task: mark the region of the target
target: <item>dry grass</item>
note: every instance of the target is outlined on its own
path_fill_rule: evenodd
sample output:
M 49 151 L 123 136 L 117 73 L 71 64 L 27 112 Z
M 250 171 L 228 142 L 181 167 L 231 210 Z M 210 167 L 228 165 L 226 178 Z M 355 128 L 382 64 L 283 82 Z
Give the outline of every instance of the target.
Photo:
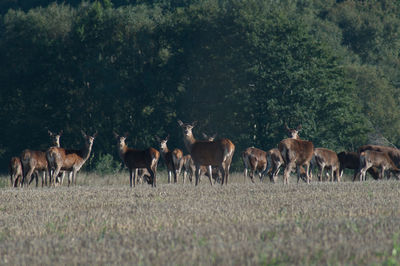
M 198 188 L 189 184 L 165 185 L 166 175 L 162 172 L 158 188 L 153 189 L 145 184 L 130 190 L 127 175 L 102 176 L 80 174 L 77 187 L 0 189 L 0 263 L 16 265 L 69 264 L 200 265 L 222 264 L 227 265 L 317 264 L 398 264 L 400 256 L 400 181 L 378 181 L 359 182 L 296 184 L 293 178 L 290 185 L 263 183 L 252 184 L 248 181 L 244 184 L 242 174 L 234 174 L 230 185 L 226 187 L 217 186 L 211 187 L 205 178 Z

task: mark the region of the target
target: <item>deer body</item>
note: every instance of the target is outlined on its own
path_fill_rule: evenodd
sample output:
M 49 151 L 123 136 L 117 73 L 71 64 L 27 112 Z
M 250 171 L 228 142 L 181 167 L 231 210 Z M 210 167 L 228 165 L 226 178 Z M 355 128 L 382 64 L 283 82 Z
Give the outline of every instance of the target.
M 285 164 L 284 177 L 284 183 L 287 184 L 289 183 L 289 176 L 294 167 L 296 167 L 297 175 L 298 179 L 296 180 L 299 182 L 301 175 L 301 170 L 302 166 L 306 166 L 306 182 L 309 183 L 310 181 L 310 174 L 309 172 L 310 162 L 313 156 L 314 146 L 312 142 L 299 139 L 298 132 L 302 129 L 301 125 L 298 126 L 297 129 L 290 129 L 285 123 L 285 126 L 288 131 L 291 138 L 284 139 L 278 144 L 278 148 Z
M 340 177 L 342 177 L 343 173 L 346 168 L 355 170 L 354 171 L 353 178 L 353 181 L 355 181 L 358 171 L 360 167 L 360 157 L 359 153 L 355 152 L 348 152 L 344 151 L 337 154 L 340 164 Z M 367 172 L 375 179 L 379 179 L 379 173 L 377 169 L 378 168 L 372 167 L 367 170 Z
M 321 181 L 323 177 L 323 173 L 325 168 L 330 169 L 331 171 L 331 175 L 327 177 L 333 181 L 336 178 L 337 181 L 340 182 L 340 177 L 339 173 L 340 169 L 340 163 L 337 155 L 334 151 L 324 148 L 316 148 L 314 151 L 312 162 L 317 166 L 320 171 L 319 176 L 318 174 L 319 181 Z
M 119 146 L 118 147 L 120 157 L 128 169 L 130 174 L 130 187 L 135 186 L 136 184 L 136 169 L 145 168 L 150 173 L 152 186 L 156 188 L 156 176 L 157 166 L 160 154 L 156 149 L 150 147 L 150 148 L 144 150 L 140 150 L 129 148 L 125 143 L 126 136 L 119 136 L 118 134 L 114 133 L 118 141 Z
M 396 166 L 387 153 L 383 152 L 376 151 L 370 150 L 365 150 L 360 153 L 360 168 L 358 174 L 360 177 L 360 181 L 365 180 L 366 172 L 369 168 L 374 167 L 380 168 L 381 170 L 379 177 L 381 179 L 382 179 L 386 170 L 392 171 L 392 172 L 396 173 L 398 178 L 400 173 L 400 169 L 396 167 Z
M 87 136 L 82 130 L 82 134 L 85 140 L 85 146 L 80 150 L 65 149 L 58 147 L 50 147 L 46 153 L 46 158 L 49 166 L 49 170 L 50 182 L 55 184 L 55 179 L 61 171 L 67 171 L 71 172 L 68 179 L 68 186 L 72 183 L 76 186 L 77 173 L 88 159 L 90 155 L 92 148 L 94 140 L 97 134 L 97 132 L 92 136 Z
M 171 151 L 168 149 L 167 144 L 169 137 L 169 135 L 166 139 L 162 140 L 161 141 L 158 137 L 157 140 L 159 141 L 160 145 L 160 149 L 161 155 L 163 158 L 167 167 L 168 173 L 168 183 L 170 183 L 172 174 L 174 175 L 174 183 L 177 183 L 182 167 L 181 161 L 183 156 L 183 152 L 179 149 L 175 149 Z
M 22 165 L 22 164 L 19 157 L 12 157 L 10 161 L 9 168 L 10 180 L 10 184 L 12 187 L 16 187 L 20 184 L 21 184 L 23 176 Z
M 27 149 L 22 152 L 20 157 L 22 165 L 23 171 L 23 177 L 21 182 L 22 186 L 25 182 L 25 180 L 30 180 L 29 185 L 33 180 L 34 176 L 32 175 L 35 171 L 39 171 L 43 172 L 42 177 L 42 188 L 45 182 L 47 184 L 46 173 L 48 169 L 48 164 L 46 158 L 46 151 L 38 151 Z M 60 147 L 60 137 L 62 134 L 62 130 L 59 134 L 55 134 L 50 131 L 48 131 L 51 138 L 54 146 Z M 38 178 L 36 174 L 36 186 L 38 186 Z
M 218 166 L 222 174 L 222 180 L 221 184 L 227 184 L 229 176 L 229 171 L 233 156 L 235 148 L 234 144 L 230 140 L 225 138 L 217 140 L 211 141 L 199 141 L 195 139 L 192 133 L 192 129 L 195 125 L 195 123 L 191 124 L 184 124 L 181 120 L 177 121 L 183 130 L 184 137 L 184 141 L 185 145 L 191 156 L 196 167 L 196 186 L 199 180 L 200 174 L 200 166 L 207 166 L 209 177 L 210 184 L 212 185 L 211 177 L 212 175 L 212 166 Z
M 244 165 L 244 177 L 246 180 L 247 176 L 248 169 L 250 169 L 250 173 L 249 176 L 252 182 L 254 183 L 254 179 L 253 178 L 255 174 L 256 171 L 258 171 L 260 180 L 262 179 L 263 174 L 266 169 L 267 165 L 267 152 L 264 151 L 260 149 L 253 147 L 248 147 L 242 154 L 242 158 Z

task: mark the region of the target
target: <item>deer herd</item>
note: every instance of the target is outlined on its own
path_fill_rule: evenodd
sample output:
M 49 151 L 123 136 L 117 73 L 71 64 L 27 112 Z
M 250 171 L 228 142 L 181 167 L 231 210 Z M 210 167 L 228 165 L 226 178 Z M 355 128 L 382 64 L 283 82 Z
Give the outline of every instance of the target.
M 258 175 L 261 182 L 265 174 L 269 176 L 271 182 L 276 183 L 280 169 L 284 167 L 283 176 L 283 183 L 288 185 L 291 172 L 296 170 L 298 183 L 301 179 L 309 184 L 312 179 L 313 170 L 316 166 L 318 180 L 323 182 L 325 169 L 326 180 L 340 182 L 345 168 L 354 170 L 353 180 L 365 180 L 367 171 L 375 179 L 382 179 L 386 172 L 389 179 L 392 173 L 399 180 L 400 172 L 400 150 L 390 147 L 374 145 L 365 145 L 360 147 L 357 152 L 342 152 L 338 154 L 330 149 L 322 148 L 315 148 L 312 142 L 300 139 L 299 135 L 301 125 L 294 130 L 285 125 L 290 137 L 279 142 L 276 148 L 266 151 L 253 147 L 247 148 L 241 155 L 244 166 L 244 178 L 249 177 L 254 184 L 254 175 Z M 125 142 L 128 134 L 121 136 L 114 132 L 120 158 L 129 171 L 130 187 L 134 187 L 142 180 L 156 188 L 157 182 L 157 167 L 160 155 L 164 160 L 168 174 L 168 183 L 177 183 L 182 172 L 184 184 L 187 176 L 191 183 L 194 175 L 196 186 L 200 181 L 200 176 L 207 176 L 211 186 L 218 181 L 223 185 L 228 183 L 229 177 L 229 172 L 236 146 L 227 138 L 215 139 L 216 135 L 210 137 L 203 133 L 204 140 L 197 140 L 194 136 L 192 131 L 197 122 L 184 123 L 178 119 L 183 135 L 183 141 L 188 153 L 184 156 L 183 151 L 177 148 L 170 150 L 167 145 L 169 135 L 163 139 L 156 137 L 160 150 L 150 147 L 144 150 L 128 147 Z M 12 157 L 9 166 L 11 186 L 18 187 L 28 185 L 35 179 L 37 187 L 40 174 L 42 186 L 53 186 L 62 185 L 64 177 L 68 173 L 68 185 L 76 185 L 77 173 L 89 158 L 97 132 L 90 136 L 82 131 L 84 146 L 79 150 L 67 149 L 60 147 L 60 138 L 63 132 L 55 133 L 48 131 L 50 137 L 52 141 L 52 146 L 46 150 L 24 150 L 19 157 Z

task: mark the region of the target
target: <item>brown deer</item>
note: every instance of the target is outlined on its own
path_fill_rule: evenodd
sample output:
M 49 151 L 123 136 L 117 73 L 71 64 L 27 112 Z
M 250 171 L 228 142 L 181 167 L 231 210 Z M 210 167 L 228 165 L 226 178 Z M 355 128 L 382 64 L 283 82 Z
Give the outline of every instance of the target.
M 242 158 L 244 165 L 244 176 L 245 180 L 247 179 L 248 171 L 248 169 L 250 169 L 250 173 L 249 175 L 250 179 L 254 184 L 254 176 L 257 170 L 261 181 L 263 174 L 266 169 L 267 165 L 267 152 L 264 151 L 260 149 L 253 147 L 249 147 L 244 151 L 242 153 Z
M 66 171 L 71 172 L 68 179 L 68 187 L 71 183 L 76 185 L 77 173 L 88 159 L 90 155 L 94 141 L 97 135 L 97 132 L 90 136 L 86 135 L 86 133 L 81 130 L 81 134 L 85 140 L 85 146 L 80 150 L 65 149 L 58 147 L 52 147 L 48 149 L 46 153 L 46 157 L 48 165 L 49 179 L 49 183 L 55 185 L 55 180 L 58 175 L 61 171 Z
M 337 154 L 340 164 L 340 178 L 342 178 L 344 170 L 345 169 L 354 169 L 353 180 L 354 182 L 356 178 L 356 176 L 360 167 L 360 157 L 359 153 L 355 152 L 350 152 L 344 151 Z M 379 173 L 377 169 L 378 168 L 372 167 L 367 170 L 367 172 L 375 179 L 379 179 Z
M 130 187 L 135 187 L 136 183 L 136 169 L 142 168 L 146 168 L 150 175 L 150 181 L 153 187 L 156 187 L 156 178 L 157 166 L 160 154 L 157 150 L 151 147 L 147 149 L 143 150 L 139 150 L 128 147 L 125 142 L 127 135 L 121 136 L 114 132 L 115 137 L 118 141 L 118 149 L 120 157 L 128 169 L 130 176 Z
M 359 146 L 358 152 L 360 153 L 363 151 L 367 150 L 371 150 L 383 152 L 387 154 L 391 159 L 395 165 L 399 168 L 400 168 L 400 151 L 399 149 L 385 146 L 375 145 L 364 145 L 360 147 Z M 389 174 L 388 178 L 390 178 L 390 171 Z
M 284 177 L 284 183 L 287 184 L 289 183 L 289 175 L 295 166 L 297 171 L 298 183 L 301 176 L 300 166 L 306 166 L 306 180 L 308 184 L 310 181 L 310 176 L 309 172 L 310 162 L 313 156 L 314 146 L 312 142 L 299 139 L 298 133 L 302 126 L 299 126 L 296 134 L 291 134 L 292 138 L 288 138 L 283 140 L 278 144 L 278 148 L 285 164 Z M 290 129 L 285 125 L 288 130 Z
M 191 156 L 196 167 L 196 185 L 198 185 L 200 174 L 200 166 L 208 166 L 207 170 L 208 170 L 210 184 L 212 185 L 211 176 L 212 178 L 212 166 L 218 166 L 222 174 L 222 180 L 221 185 L 228 183 L 229 171 L 233 156 L 235 148 L 234 144 L 228 139 L 224 138 L 219 140 L 209 141 L 203 140 L 205 141 L 196 140 L 193 135 L 192 130 L 196 123 L 196 122 L 191 124 L 187 123 L 186 124 L 179 120 L 178 119 L 178 123 L 183 130 L 184 140 L 185 145 Z
M 277 177 L 279 173 L 280 169 L 280 167 L 284 165 L 284 161 L 281 155 L 279 150 L 276 148 L 272 148 L 274 149 L 270 149 L 267 153 L 267 166 L 265 170 L 265 171 L 270 177 L 270 181 L 274 183 L 277 181 Z M 301 175 L 304 175 L 304 168 L 300 167 Z
M 168 174 L 168 183 L 171 183 L 171 179 L 172 173 L 174 176 L 174 183 L 177 183 L 182 167 L 181 161 L 183 156 L 183 152 L 179 149 L 169 150 L 167 146 L 167 143 L 169 139 L 169 134 L 165 139 L 161 139 L 157 136 L 156 138 L 160 145 L 160 151 L 161 155 L 163 158 L 167 168 Z
M 21 185 L 22 185 L 23 172 L 22 169 L 22 164 L 19 157 L 12 157 L 10 161 L 9 168 L 10 179 L 10 183 L 12 187 L 17 187 Z
M 381 170 L 379 177 L 381 180 L 384 176 L 385 170 L 388 170 L 397 174 L 397 178 L 399 178 L 400 173 L 400 169 L 396 167 L 394 163 L 391 159 L 389 155 L 385 152 L 376 151 L 372 150 L 365 150 L 360 153 L 360 168 L 357 175 L 358 176 L 360 177 L 360 181 L 367 180 L 365 179 L 366 175 L 366 172 L 369 168 L 374 167 L 380 168 Z
M 181 160 L 182 169 L 183 175 L 183 183 L 185 183 L 186 176 L 188 176 L 189 181 L 192 182 L 192 177 L 195 172 L 195 168 L 196 169 L 193 161 L 189 153 L 188 155 L 184 155 Z
M 312 165 L 311 170 L 315 164 L 318 168 L 320 172 L 319 171 L 318 177 L 319 181 L 323 181 L 322 180 L 325 168 L 332 170 L 330 175 L 328 175 L 328 179 L 334 181 L 335 178 L 339 183 L 340 181 L 340 173 L 339 175 L 340 167 L 340 163 L 337 155 L 334 151 L 324 148 L 317 148 L 315 149 L 314 150 L 314 154 L 312 160 Z
M 46 151 L 38 151 L 26 149 L 21 153 L 20 157 L 22 165 L 23 173 L 23 177 L 21 183 L 23 187 L 25 180 L 29 180 L 29 184 L 32 182 L 34 177 L 36 177 L 36 186 L 38 186 L 38 175 L 33 176 L 32 174 L 36 171 L 40 171 L 43 172 L 42 177 L 42 187 L 47 182 L 46 173 L 48 170 L 48 164 L 46 158 Z M 62 130 L 57 134 L 53 133 L 48 129 L 48 133 L 52 140 L 54 146 L 60 147 L 60 138 L 62 134 Z

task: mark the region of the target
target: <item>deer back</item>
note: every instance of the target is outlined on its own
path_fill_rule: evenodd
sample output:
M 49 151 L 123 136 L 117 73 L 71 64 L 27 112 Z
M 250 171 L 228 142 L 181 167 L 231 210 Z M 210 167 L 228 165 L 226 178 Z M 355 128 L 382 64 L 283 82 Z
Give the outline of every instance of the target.
M 339 167 L 339 160 L 337 155 L 336 152 L 333 151 L 329 149 L 323 148 L 316 148 L 314 151 L 315 159 L 317 163 L 317 164 L 322 165 L 323 163 L 329 166 Z
M 122 156 L 125 164 L 129 169 L 140 168 L 145 168 L 150 167 L 151 164 L 153 160 L 157 160 L 158 161 L 160 154 L 157 150 L 153 148 L 149 148 L 144 150 L 139 150 L 131 148 L 128 148 L 124 153 Z
M 20 158 L 16 157 L 12 157 L 9 164 L 9 174 L 12 175 L 22 175 L 22 164 Z
M 308 141 L 288 138 L 283 140 L 279 143 L 278 148 L 286 165 L 290 162 L 294 162 L 295 161 L 297 165 L 302 165 L 308 162 L 312 159 L 314 148 L 313 142 Z
M 22 153 L 20 157 L 23 169 L 29 169 L 34 168 L 38 170 L 46 170 L 48 166 L 46 158 L 46 153 L 42 151 L 36 151 L 27 149 L 22 152 Z
M 221 140 L 209 141 L 196 141 L 191 147 L 191 155 L 194 162 L 201 165 L 205 165 L 220 166 L 224 161 L 233 159 L 232 158 L 235 147 L 232 142 L 228 139 L 219 139 Z

